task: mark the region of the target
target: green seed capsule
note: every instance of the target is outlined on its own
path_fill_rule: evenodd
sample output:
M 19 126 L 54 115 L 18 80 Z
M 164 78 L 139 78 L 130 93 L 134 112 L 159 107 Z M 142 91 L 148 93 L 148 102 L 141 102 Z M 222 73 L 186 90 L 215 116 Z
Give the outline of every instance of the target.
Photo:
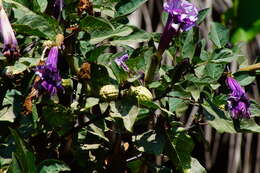
M 152 93 L 145 87 L 141 86 L 133 87 L 132 85 L 130 88 L 130 94 L 136 96 L 136 97 L 140 103 L 141 102 L 152 101 L 153 99 Z
M 119 94 L 119 90 L 117 86 L 115 85 L 106 85 L 101 88 L 99 93 L 100 97 L 106 100 L 113 100 L 117 98 Z

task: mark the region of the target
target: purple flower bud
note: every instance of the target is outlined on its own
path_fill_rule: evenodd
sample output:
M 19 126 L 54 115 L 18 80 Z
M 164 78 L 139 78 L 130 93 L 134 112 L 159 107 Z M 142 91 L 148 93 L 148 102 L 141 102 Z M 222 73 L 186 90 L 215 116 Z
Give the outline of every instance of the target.
M 0 16 L 0 31 L 1 31 L 4 43 L 3 49 L 2 51 L 4 56 L 5 56 L 11 59 L 15 59 L 20 55 L 19 53 L 19 49 L 17 41 L 14 33 L 8 18 L 6 13 L 3 7 L 1 7 Z
M 63 88 L 61 84 L 61 77 L 59 73 L 59 71 L 57 67 L 58 60 L 58 56 L 59 52 L 58 51 L 58 47 L 52 47 L 50 51 L 47 60 L 45 61 L 45 65 L 39 66 L 38 65 L 36 73 L 40 78 L 40 80 L 35 83 L 35 88 L 41 91 L 45 91 L 51 95 L 57 94 L 58 90 L 63 90 Z
M 54 5 L 53 12 L 53 16 L 57 19 L 58 19 L 64 7 L 64 0 L 55 0 Z
M 162 34 L 161 39 L 159 44 L 159 48 L 158 48 L 161 53 L 165 52 L 164 51 L 169 45 L 171 41 L 173 36 L 177 34 L 179 32 L 187 31 L 191 29 L 195 25 L 198 18 L 198 11 L 196 7 L 191 3 L 185 0 L 167 0 L 164 4 L 164 10 L 169 13 L 169 14 L 166 25 Z
M 117 65 L 121 67 L 127 72 L 129 72 L 129 68 L 128 67 L 125 63 L 129 58 L 128 54 L 125 54 L 119 57 L 114 60 Z
M 244 118 L 250 118 L 251 113 L 249 109 L 250 105 L 250 103 L 249 99 L 246 94 L 245 91 L 235 79 L 231 77 L 227 77 L 226 84 L 227 82 L 227 85 L 231 91 L 231 93 L 228 98 L 228 107 L 230 111 L 231 115 L 231 116 L 233 119 Z

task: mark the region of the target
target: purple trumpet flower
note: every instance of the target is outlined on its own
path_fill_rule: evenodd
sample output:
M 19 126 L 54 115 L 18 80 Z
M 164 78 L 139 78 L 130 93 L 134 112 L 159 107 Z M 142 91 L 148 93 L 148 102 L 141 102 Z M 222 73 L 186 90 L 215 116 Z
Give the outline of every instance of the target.
M 53 7 L 54 7 L 53 12 L 53 16 L 57 19 L 58 19 L 64 7 L 64 0 L 55 0 Z
M 128 54 L 125 54 L 119 57 L 114 60 L 116 64 L 124 69 L 124 71 L 129 72 L 129 68 L 128 67 L 125 63 L 129 58 Z
M 230 111 L 231 115 L 231 116 L 233 119 L 244 118 L 250 118 L 251 113 L 249 109 L 250 105 L 250 103 L 249 99 L 246 94 L 245 91 L 235 79 L 231 77 L 227 77 L 227 78 L 226 82 L 228 87 L 229 87 L 232 92 L 229 96 L 228 99 L 228 107 Z
M 3 49 L 2 51 L 4 56 L 8 57 L 6 58 L 14 59 L 18 57 L 20 55 L 19 52 L 18 42 L 17 41 L 14 33 L 8 18 L 6 13 L 3 7 L 1 7 L 0 16 L 0 31 L 1 31 L 4 43 Z
M 187 31 L 191 29 L 195 25 L 198 18 L 198 9 L 191 3 L 185 0 L 167 0 L 164 4 L 164 10 L 169 13 L 169 14 L 166 25 L 162 34 L 161 37 L 158 49 L 161 54 L 162 54 L 169 45 L 171 41 L 173 36 L 177 34 L 179 32 Z
M 36 73 L 40 78 L 40 80 L 35 83 L 35 88 L 41 91 L 45 91 L 51 95 L 57 94 L 58 90 L 63 90 L 63 88 L 61 84 L 61 76 L 60 76 L 58 68 L 57 69 L 58 57 L 59 51 L 57 46 L 53 47 L 52 47 L 48 55 L 48 57 L 46 61 L 45 60 L 45 65 L 38 66 L 37 69 Z

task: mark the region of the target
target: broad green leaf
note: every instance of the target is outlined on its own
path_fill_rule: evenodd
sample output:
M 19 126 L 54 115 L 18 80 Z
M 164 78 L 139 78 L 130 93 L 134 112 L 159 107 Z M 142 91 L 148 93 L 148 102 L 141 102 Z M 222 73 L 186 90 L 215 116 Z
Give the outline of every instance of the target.
M 238 72 L 234 74 L 235 79 L 238 81 L 241 86 L 246 86 L 250 84 L 254 81 L 256 77 L 249 74 L 249 72 Z
M 50 159 L 48 160 L 44 160 L 44 161 L 40 163 L 38 170 L 40 170 L 39 173 L 59 173 L 65 171 L 71 171 L 71 170 L 64 162 L 59 160 Z
M 215 128 L 219 133 L 227 132 L 228 133 L 236 133 L 236 131 L 234 127 L 233 123 L 230 117 L 227 117 L 228 114 L 221 110 L 212 103 L 205 101 L 204 102 L 202 106 L 203 108 L 203 113 L 205 117 L 205 118 L 211 126 Z
M 210 31 L 209 36 L 211 40 L 215 45 L 217 48 L 221 48 L 225 46 L 228 42 L 229 36 L 229 31 L 222 25 L 218 23 L 212 22 L 211 27 L 211 33 Z
M 98 104 L 99 102 L 99 98 L 90 97 L 86 99 L 86 103 L 84 108 L 87 109 L 88 109 Z
M 17 160 L 18 161 L 21 168 L 22 172 L 31 173 L 35 173 L 36 171 L 35 161 L 36 161 L 34 154 L 30 151 L 29 150 L 26 145 L 24 141 L 14 129 L 9 128 L 10 131 L 13 137 L 14 137 L 16 148 L 15 156 Z
M 194 55 L 195 51 L 195 41 L 193 37 L 194 37 L 194 30 L 192 29 L 190 30 L 189 30 L 185 39 L 182 49 L 181 54 L 182 52 L 182 57 L 184 58 L 188 58 L 192 59 Z
M 202 166 L 198 160 L 194 158 L 192 158 L 191 161 L 191 167 L 189 171 L 186 173 L 207 173 L 206 169 Z
M 260 133 L 260 125 L 257 124 L 253 118 L 249 119 L 244 119 L 240 120 L 239 125 L 239 131 L 244 132 L 259 133 Z
M 225 66 L 224 64 L 219 64 L 207 63 L 209 64 L 198 66 L 195 70 L 195 74 L 201 79 L 202 79 L 201 83 L 202 82 L 204 77 L 206 79 L 210 78 L 207 83 L 212 83 L 213 81 L 215 82 L 221 77 L 223 72 L 224 72 Z M 198 82 L 193 82 L 196 83 Z
M 110 115 L 113 117 L 122 118 L 125 127 L 128 131 L 132 132 L 133 129 L 132 129 L 137 117 L 138 113 L 139 113 L 139 109 L 136 105 L 137 103 L 135 99 L 134 98 L 126 97 L 125 98 L 115 103 L 116 104 L 110 103 L 111 111 Z
M 122 115 L 123 117 L 123 121 L 126 129 L 131 132 L 136 119 L 139 112 L 139 108 L 138 107 L 134 105 L 129 111 L 128 114 L 124 115 Z
M 193 75 L 193 74 L 189 74 L 185 76 L 185 79 L 196 84 L 210 84 L 215 82 L 216 80 L 209 77 L 207 77 L 199 78 Z M 198 68 L 197 70 L 196 68 L 196 74 L 197 72 Z M 203 74 L 202 72 L 201 74 Z
M 108 142 L 109 141 L 107 137 L 105 135 L 105 131 L 107 131 L 108 130 L 105 123 L 103 122 L 105 121 L 99 121 L 95 122 L 89 125 L 87 132 L 88 130 L 88 132 L 93 134 L 103 139 Z
M 128 45 L 138 43 L 144 42 L 148 42 L 151 39 L 152 35 L 151 33 L 146 32 L 143 30 L 133 27 L 132 28 L 134 29 L 134 33 L 133 31 L 130 35 L 124 37 L 114 38 L 111 42 L 112 45 Z
M 200 93 L 203 91 L 204 85 L 197 85 L 193 84 L 195 85 L 191 85 L 186 88 L 186 91 L 190 92 L 192 96 L 195 101 L 199 101 L 198 100 L 200 97 Z
M 116 13 L 115 15 L 116 17 L 121 16 L 127 15 L 133 12 L 148 0 L 123 0 L 125 1 L 120 1 L 116 6 Z
M 12 152 L 12 161 L 10 167 L 8 169 L 8 173 L 23 173 L 23 171 L 19 164 L 17 159 L 14 152 L 13 154 Z
M 91 33 L 91 38 L 89 42 L 92 44 L 95 44 L 100 42 L 106 39 L 114 37 L 124 37 L 132 33 L 133 31 L 134 30 L 130 27 L 126 26 L 120 26 L 118 27 L 114 30 L 104 30 L 101 32 L 95 32 Z
M 12 0 L 5 0 L 5 3 L 7 3 L 13 7 L 14 7 L 14 11 L 15 17 L 17 21 L 14 26 L 17 32 L 25 34 L 38 36 L 53 40 L 58 32 L 59 31 L 59 27 L 57 22 L 53 19 L 49 17 L 44 17 L 35 13 L 21 4 Z
M 180 91 L 173 91 L 168 94 L 169 98 L 168 100 L 169 106 L 169 111 L 171 112 L 175 112 L 178 117 L 179 115 L 179 117 L 185 114 L 185 113 L 188 108 L 189 101 L 187 100 L 191 99 L 190 95 L 188 93 Z
M 101 32 L 103 30 L 114 30 L 114 28 L 112 24 L 107 20 L 103 18 L 99 17 L 89 16 L 87 16 L 83 18 L 80 22 L 80 28 L 90 33 L 93 32 Z
M 159 155 L 163 153 L 165 142 L 165 137 L 164 135 L 154 131 L 149 131 L 139 135 L 137 135 L 135 140 L 135 144 L 136 144 L 138 150 L 142 152 L 146 152 L 152 154 Z
M 21 106 L 20 102 L 21 102 L 20 96 L 21 98 L 21 93 L 19 91 L 12 89 L 14 90 L 8 90 L 3 101 L 2 106 L 0 112 L 0 121 L 3 121 L 14 122 L 15 119 L 17 115 L 19 115 L 21 110 Z
M 132 173 L 139 173 L 140 170 L 143 163 L 143 161 L 139 159 L 138 160 L 134 160 L 130 162 L 127 163 L 127 167 L 131 170 Z
M 252 117 L 260 117 L 260 107 L 256 102 L 251 100 L 250 111 L 251 111 Z
M 124 81 L 126 81 L 127 77 L 128 77 L 128 73 L 126 72 L 119 66 L 114 62 L 111 62 L 111 66 L 110 66 L 113 72 L 116 77 L 118 82 L 121 83 Z
M 202 23 L 203 21 L 211 10 L 210 8 L 207 8 L 200 10 L 198 16 L 198 20 L 195 22 L 198 24 Z
M 178 129 L 173 128 L 173 129 L 166 131 L 167 139 L 166 145 L 166 149 L 165 151 L 168 156 L 175 166 L 179 171 L 184 172 L 190 169 L 191 169 L 191 161 L 192 161 L 191 157 L 191 153 L 194 147 L 194 144 L 192 139 L 183 128 L 176 128 Z
M 39 3 L 40 11 L 43 13 L 46 9 L 48 4 L 48 0 L 37 0 L 38 5 Z
M 70 111 L 70 110 L 61 105 L 55 104 L 57 105 L 51 105 L 51 104 L 49 105 L 42 108 L 42 109 L 45 121 L 46 124 L 48 128 L 52 130 L 53 129 L 61 136 L 67 133 L 73 126 L 73 119 L 74 119 L 73 115 Z
M 225 63 L 223 64 L 229 63 L 233 61 L 235 61 L 240 57 L 244 55 L 234 53 L 231 49 L 224 49 L 226 48 L 222 49 L 218 52 L 214 52 L 214 54 L 212 56 L 212 60 L 210 60 L 210 62 L 217 63 Z

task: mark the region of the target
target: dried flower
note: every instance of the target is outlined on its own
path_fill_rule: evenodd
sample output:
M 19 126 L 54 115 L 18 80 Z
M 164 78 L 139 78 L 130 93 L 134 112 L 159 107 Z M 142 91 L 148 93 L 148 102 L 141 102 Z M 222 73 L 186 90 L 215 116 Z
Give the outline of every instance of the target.
M 47 59 L 45 63 L 45 65 L 39 66 L 38 65 L 36 74 L 40 77 L 40 80 L 35 83 L 35 88 L 39 89 L 38 90 L 47 92 L 51 95 L 57 94 L 58 90 L 63 90 L 61 78 L 59 71 L 57 67 L 58 60 L 58 56 L 59 52 L 58 51 L 58 47 L 54 46 L 56 47 L 52 47 L 50 51 Z
M 228 87 L 229 87 L 232 92 L 229 96 L 228 101 L 228 107 L 231 113 L 232 118 L 236 119 L 239 118 L 250 118 L 251 113 L 249 109 L 250 105 L 250 103 L 249 99 L 246 94 L 245 91 L 235 79 L 231 77 L 227 77 L 227 78 L 226 82 Z
M 128 67 L 125 63 L 129 58 L 128 54 L 125 54 L 115 59 L 116 64 L 121 67 L 126 71 L 129 72 L 129 68 Z
M 3 50 L 2 51 L 4 56 L 5 56 L 11 59 L 15 59 L 20 55 L 19 53 L 19 49 L 17 41 L 14 33 L 8 18 L 6 13 L 3 7 L 1 5 L 0 18 L 0 28 L 4 42 Z
M 198 18 L 198 11 L 196 7 L 191 3 L 185 0 L 167 0 L 164 4 L 164 10 L 169 13 L 168 19 L 166 25 L 162 34 L 161 39 L 159 44 L 159 48 L 158 48 L 160 52 L 164 52 L 164 51 L 169 45 L 171 41 L 173 36 L 177 34 L 179 32 L 187 31 L 193 27 L 195 25 Z

